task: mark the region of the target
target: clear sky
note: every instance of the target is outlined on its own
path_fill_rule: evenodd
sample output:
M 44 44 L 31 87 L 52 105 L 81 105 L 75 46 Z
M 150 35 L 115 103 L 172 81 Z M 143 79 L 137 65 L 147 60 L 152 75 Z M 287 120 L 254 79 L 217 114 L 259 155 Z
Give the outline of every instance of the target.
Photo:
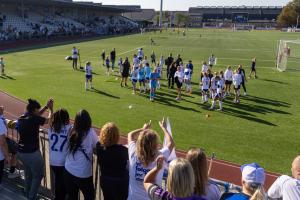
M 198 6 L 239 6 L 243 5 L 250 6 L 282 6 L 286 4 L 290 0 L 164 0 L 164 10 L 188 10 L 189 7 Z M 143 9 L 144 8 L 153 8 L 157 10 L 159 10 L 160 4 L 160 0 L 74 0 L 77 1 L 102 2 L 103 4 L 116 5 L 141 5 Z

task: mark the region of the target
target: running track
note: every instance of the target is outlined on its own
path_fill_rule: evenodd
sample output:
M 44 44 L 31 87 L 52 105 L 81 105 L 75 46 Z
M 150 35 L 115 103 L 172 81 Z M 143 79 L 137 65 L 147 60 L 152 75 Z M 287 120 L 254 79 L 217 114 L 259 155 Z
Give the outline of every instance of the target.
M 235 184 L 236 185 L 241 185 L 241 177 L 240 166 L 236 164 L 222 160 L 214 160 L 212 166 L 211 174 L 210 177 L 215 179 L 224 181 Z M 5 107 L 5 116 L 9 119 L 15 119 L 19 116 L 24 112 L 26 103 L 16 97 L 10 95 L 4 92 L 0 91 L 0 105 L 6 106 Z M 267 190 L 276 179 L 279 175 L 279 174 L 268 172 L 267 171 L 266 182 L 265 186 Z M 184 151 L 177 150 L 177 156 L 182 157 L 186 156 Z M 122 145 L 127 143 L 127 138 L 123 136 L 121 140 Z

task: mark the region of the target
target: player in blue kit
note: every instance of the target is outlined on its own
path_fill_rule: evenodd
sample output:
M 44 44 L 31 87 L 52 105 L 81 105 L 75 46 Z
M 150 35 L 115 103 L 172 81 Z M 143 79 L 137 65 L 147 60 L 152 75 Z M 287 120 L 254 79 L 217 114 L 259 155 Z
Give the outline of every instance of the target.
M 154 99 L 157 86 L 157 80 L 158 74 L 156 69 L 154 69 L 152 73 L 150 75 L 150 101 L 153 101 Z
M 144 92 L 145 93 L 146 93 L 145 82 L 145 69 L 142 64 L 139 65 L 138 74 L 138 79 L 140 86 L 140 93 Z
M 146 90 L 150 90 L 150 82 L 151 68 L 149 63 L 146 63 L 145 66 L 145 78 Z

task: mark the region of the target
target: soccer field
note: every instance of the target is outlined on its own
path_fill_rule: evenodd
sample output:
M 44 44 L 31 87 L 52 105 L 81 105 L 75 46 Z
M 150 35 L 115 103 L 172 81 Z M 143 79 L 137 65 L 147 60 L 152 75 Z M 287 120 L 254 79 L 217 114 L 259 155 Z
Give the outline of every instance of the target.
M 187 31 L 186 37 L 173 32 L 139 34 L 109 38 L 70 44 L 16 51 L 11 53 L 0 54 L 6 60 L 6 74 L 12 78 L 0 79 L 0 89 L 25 100 L 30 97 L 45 102 L 49 96 L 55 98 L 55 108 L 64 107 L 74 116 L 79 109 L 84 108 L 91 113 L 94 125 L 100 126 L 109 121 L 116 122 L 125 135 L 129 130 L 138 128 L 151 119 L 153 123 L 153 128 L 158 130 L 158 121 L 164 116 L 170 118 L 177 148 L 186 150 L 190 147 L 203 147 L 208 154 L 215 152 L 218 158 L 239 163 L 257 162 L 268 170 L 281 173 L 290 173 L 290 164 L 293 158 L 299 153 L 300 129 L 300 92 L 300 73 L 291 71 L 280 73 L 275 68 L 275 57 L 278 39 L 298 39 L 300 35 L 296 33 L 267 32 L 239 32 L 212 30 L 200 30 L 192 29 Z M 100 62 L 100 54 L 104 48 L 108 54 L 112 48 L 116 48 L 117 58 L 122 57 L 132 57 L 138 47 L 143 47 L 149 61 L 151 50 L 155 51 L 157 58 L 162 54 L 166 58 L 170 52 L 175 56 L 180 53 L 185 63 L 191 59 L 197 72 L 193 76 L 193 95 L 184 95 L 181 102 L 176 101 L 176 91 L 167 89 L 165 79 L 162 88 L 158 92 L 158 97 L 154 102 L 150 102 L 147 95 L 132 95 L 131 88 L 121 88 L 116 76 L 105 76 L 105 69 Z M 202 105 L 198 82 L 202 61 L 207 59 L 212 52 L 219 59 L 215 70 L 225 70 L 226 65 L 233 65 L 242 64 L 248 75 L 252 58 L 256 56 L 257 60 L 258 79 L 252 79 L 247 81 L 247 88 L 249 96 L 241 98 L 241 105 L 234 105 L 231 97 L 225 100 L 223 112 L 208 111 L 209 105 Z M 74 45 L 80 48 L 82 62 L 91 61 L 95 74 L 93 80 L 96 90 L 84 92 L 85 74 L 80 71 L 73 71 L 70 62 L 64 60 L 65 56 L 69 56 Z M 150 36 L 158 44 L 150 47 Z

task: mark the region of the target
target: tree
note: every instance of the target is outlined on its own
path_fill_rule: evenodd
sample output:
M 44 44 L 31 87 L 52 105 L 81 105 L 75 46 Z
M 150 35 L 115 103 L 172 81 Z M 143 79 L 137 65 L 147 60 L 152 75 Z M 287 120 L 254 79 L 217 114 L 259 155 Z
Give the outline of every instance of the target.
M 187 26 L 187 25 L 189 21 L 189 16 L 181 13 L 176 13 L 175 18 L 175 23 L 178 27 L 183 25 L 186 26 Z
M 284 27 L 288 27 L 286 26 L 292 27 L 296 25 L 297 23 L 297 19 L 300 15 L 300 0 L 293 0 L 287 4 L 283 9 L 280 15 L 278 16 L 277 21 L 279 26 Z

